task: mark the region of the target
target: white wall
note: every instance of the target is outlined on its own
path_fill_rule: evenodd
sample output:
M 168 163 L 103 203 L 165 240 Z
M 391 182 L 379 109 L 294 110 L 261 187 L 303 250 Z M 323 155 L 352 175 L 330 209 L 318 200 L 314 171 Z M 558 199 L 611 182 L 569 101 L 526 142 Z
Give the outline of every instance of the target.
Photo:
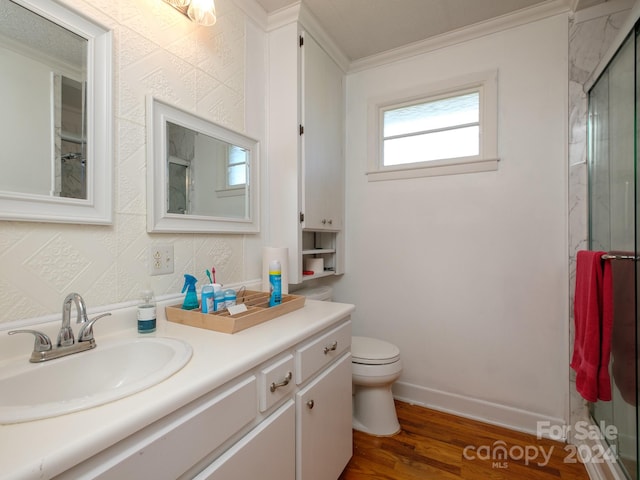
M 351 74 L 347 81 L 347 198 L 346 275 L 336 284 L 335 300 L 355 303 L 354 333 L 387 339 L 400 347 L 405 369 L 395 391 L 398 397 L 535 432 L 535 420 L 568 420 L 568 375 L 567 160 L 568 17 L 558 16 L 417 56 L 401 62 Z M 367 110 L 369 99 L 475 72 L 498 69 L 499 135 L 500 168 L 493 172 L 367 183 Z
M 22 222 L 0 222 L 0 323 L 59 313 L 65 294 L 74 291 L 81 293 L 90 308 L 137 300 L 142 289 L 151 287 L 157 296 L 180 292 L 184 273 L 194 274 L 202 282 L 206 280 L 205 270 L 215 266 L 218 280 L 227 285 L 260 279 L 263 235 L 148 234 L 146 230 L 146 139 L 145 98 L 150 95 L 255 138 L 265 138 L 265 33 L 244 12 L 236 1 L 216 0 L 217 22 L 213 27 L 199 27 L 161 0 L 61 0 L 64 4 L 111 29 L 114 35 L 113 65 L 114 71 L 114 223 L 110 226 L 69 225 Z M 175 265 L 174 274 L 150 277 L 148 273 L 148 248 L 153 245 L 174 245 Z
M 13 115 L 1 115 L 0 120 L 0 142 L 2 149 L 0 156 L 0 190 L 43 195 L 50 195 L 53 187 L 52 182 L 53 149 L 51 92 L 52 90 L 51 67 L 8 49 L 0 48 L 0 91 L 12 94 L 3 94 L 2 101 L 4 111 L 18 112 Z M 30 81 L 25 84 L 25 78 Z M 41 141 L 34 141 L 35 137 Z

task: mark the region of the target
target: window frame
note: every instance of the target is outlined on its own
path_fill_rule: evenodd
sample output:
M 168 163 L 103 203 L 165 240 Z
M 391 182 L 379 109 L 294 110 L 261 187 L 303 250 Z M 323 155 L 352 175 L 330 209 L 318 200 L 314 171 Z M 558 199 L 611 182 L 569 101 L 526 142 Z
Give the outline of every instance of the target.
M 380 97 L 369 102 L 369 143 L 367 181 L 374 181 L 491 171 L 497 170 L 499 161 L 497 149 L 497 90 L 498 74 L 497 70 L 471 74 L 442 82 Z M 389 166 L 383 166 L 384 138 L 384 113 L 389 110 L 466 94 L 477 91 L 479 95 L 479 154 L 473 156 L 449 158 Z
M 247 184 L 248 171 L 247 154 L 246 149 L 239 147 L 235 145 L 229 145 L 229 149 L 227 157 L 226 166 L 226 173 L 225 177 L 226 189 L 230 190 L 237 189 L 242 189 L 246 188 Z M 229 180 L 231 175 L 231 170 L 234 166 L 244 165 L 245 169 L 245 182 L 232 185 Z M 244 160 L 240 162 L 232 161 L 233 153 L 234 149 L 245 151 Z

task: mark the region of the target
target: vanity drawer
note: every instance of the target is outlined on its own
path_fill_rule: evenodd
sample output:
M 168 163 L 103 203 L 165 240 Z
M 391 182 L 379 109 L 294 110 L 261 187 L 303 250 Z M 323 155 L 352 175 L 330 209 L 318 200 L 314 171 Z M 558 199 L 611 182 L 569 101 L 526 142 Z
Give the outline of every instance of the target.
M 300 384 L 304 382 L 327 365 L 337 358 L 344 352 L 350 350 L 351 340 L 351 322 L 350 320 L 295 350 L 295 376 L 296 384 Z
M 256 415 L 256 377 L 252 376 L 221 392 L 215 392 L 200 399 L 142 430 L 61 475 L 59 479 L 111 479 L 115 480 L 139 478 L 176 478 L 255 419 Z
M 289 400 L 275 412 L 195 477 L 194 480 L 227 480 L 232 479 L 247 480 L 260 479 L 295 480 L 295 404 L 293 400 Z
M 293 380 L 294 364 L 293 355 L 290 354 L 263 368 L 258 374 L 259 396 L 260 411 L 264 412 L 283 398 L 289 396 L 293 390 L 294 384 Z

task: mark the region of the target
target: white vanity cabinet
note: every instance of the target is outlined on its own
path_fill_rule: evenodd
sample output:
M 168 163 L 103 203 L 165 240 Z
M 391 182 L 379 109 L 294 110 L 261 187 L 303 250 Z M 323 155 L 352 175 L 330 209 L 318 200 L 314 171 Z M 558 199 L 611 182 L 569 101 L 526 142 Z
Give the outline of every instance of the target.
M 273 245 L 289 247 L 289 282 L 298 284 L 312 278 L 343 273 L 344 265 L 343 255 L 344 201 L 344 74 L 339 66 L 314 38 L 297 23 L 291 23 L 269 32 L 269 179 L 271 234 Z M 304 257 L 323 257 L 325 270 L 304 277 Z
M 352 455 L 351 401 L 351 320 L 344 316 L 317 332 L 280 351 L 272 351 L 269 359 L 254 365 L 230 381 L 173 412 L 60 475 L 59 479 L 118 479 L 133 478 L 218 480 L 259 478 L 267 480 L 336 480 Z M 267 334 L 263 341 L 270 340 Z

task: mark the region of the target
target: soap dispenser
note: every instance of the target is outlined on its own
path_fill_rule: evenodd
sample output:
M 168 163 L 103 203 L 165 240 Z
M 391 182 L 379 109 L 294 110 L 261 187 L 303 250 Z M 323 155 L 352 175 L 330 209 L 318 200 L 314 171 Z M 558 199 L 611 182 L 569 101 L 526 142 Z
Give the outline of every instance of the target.
M 156 331 L 156 305 L 153 293 L 151 290 L 145 290 L 141 293 L 142 303 L 137 308 L 137 317 L 138 333 L 151 333 Z

